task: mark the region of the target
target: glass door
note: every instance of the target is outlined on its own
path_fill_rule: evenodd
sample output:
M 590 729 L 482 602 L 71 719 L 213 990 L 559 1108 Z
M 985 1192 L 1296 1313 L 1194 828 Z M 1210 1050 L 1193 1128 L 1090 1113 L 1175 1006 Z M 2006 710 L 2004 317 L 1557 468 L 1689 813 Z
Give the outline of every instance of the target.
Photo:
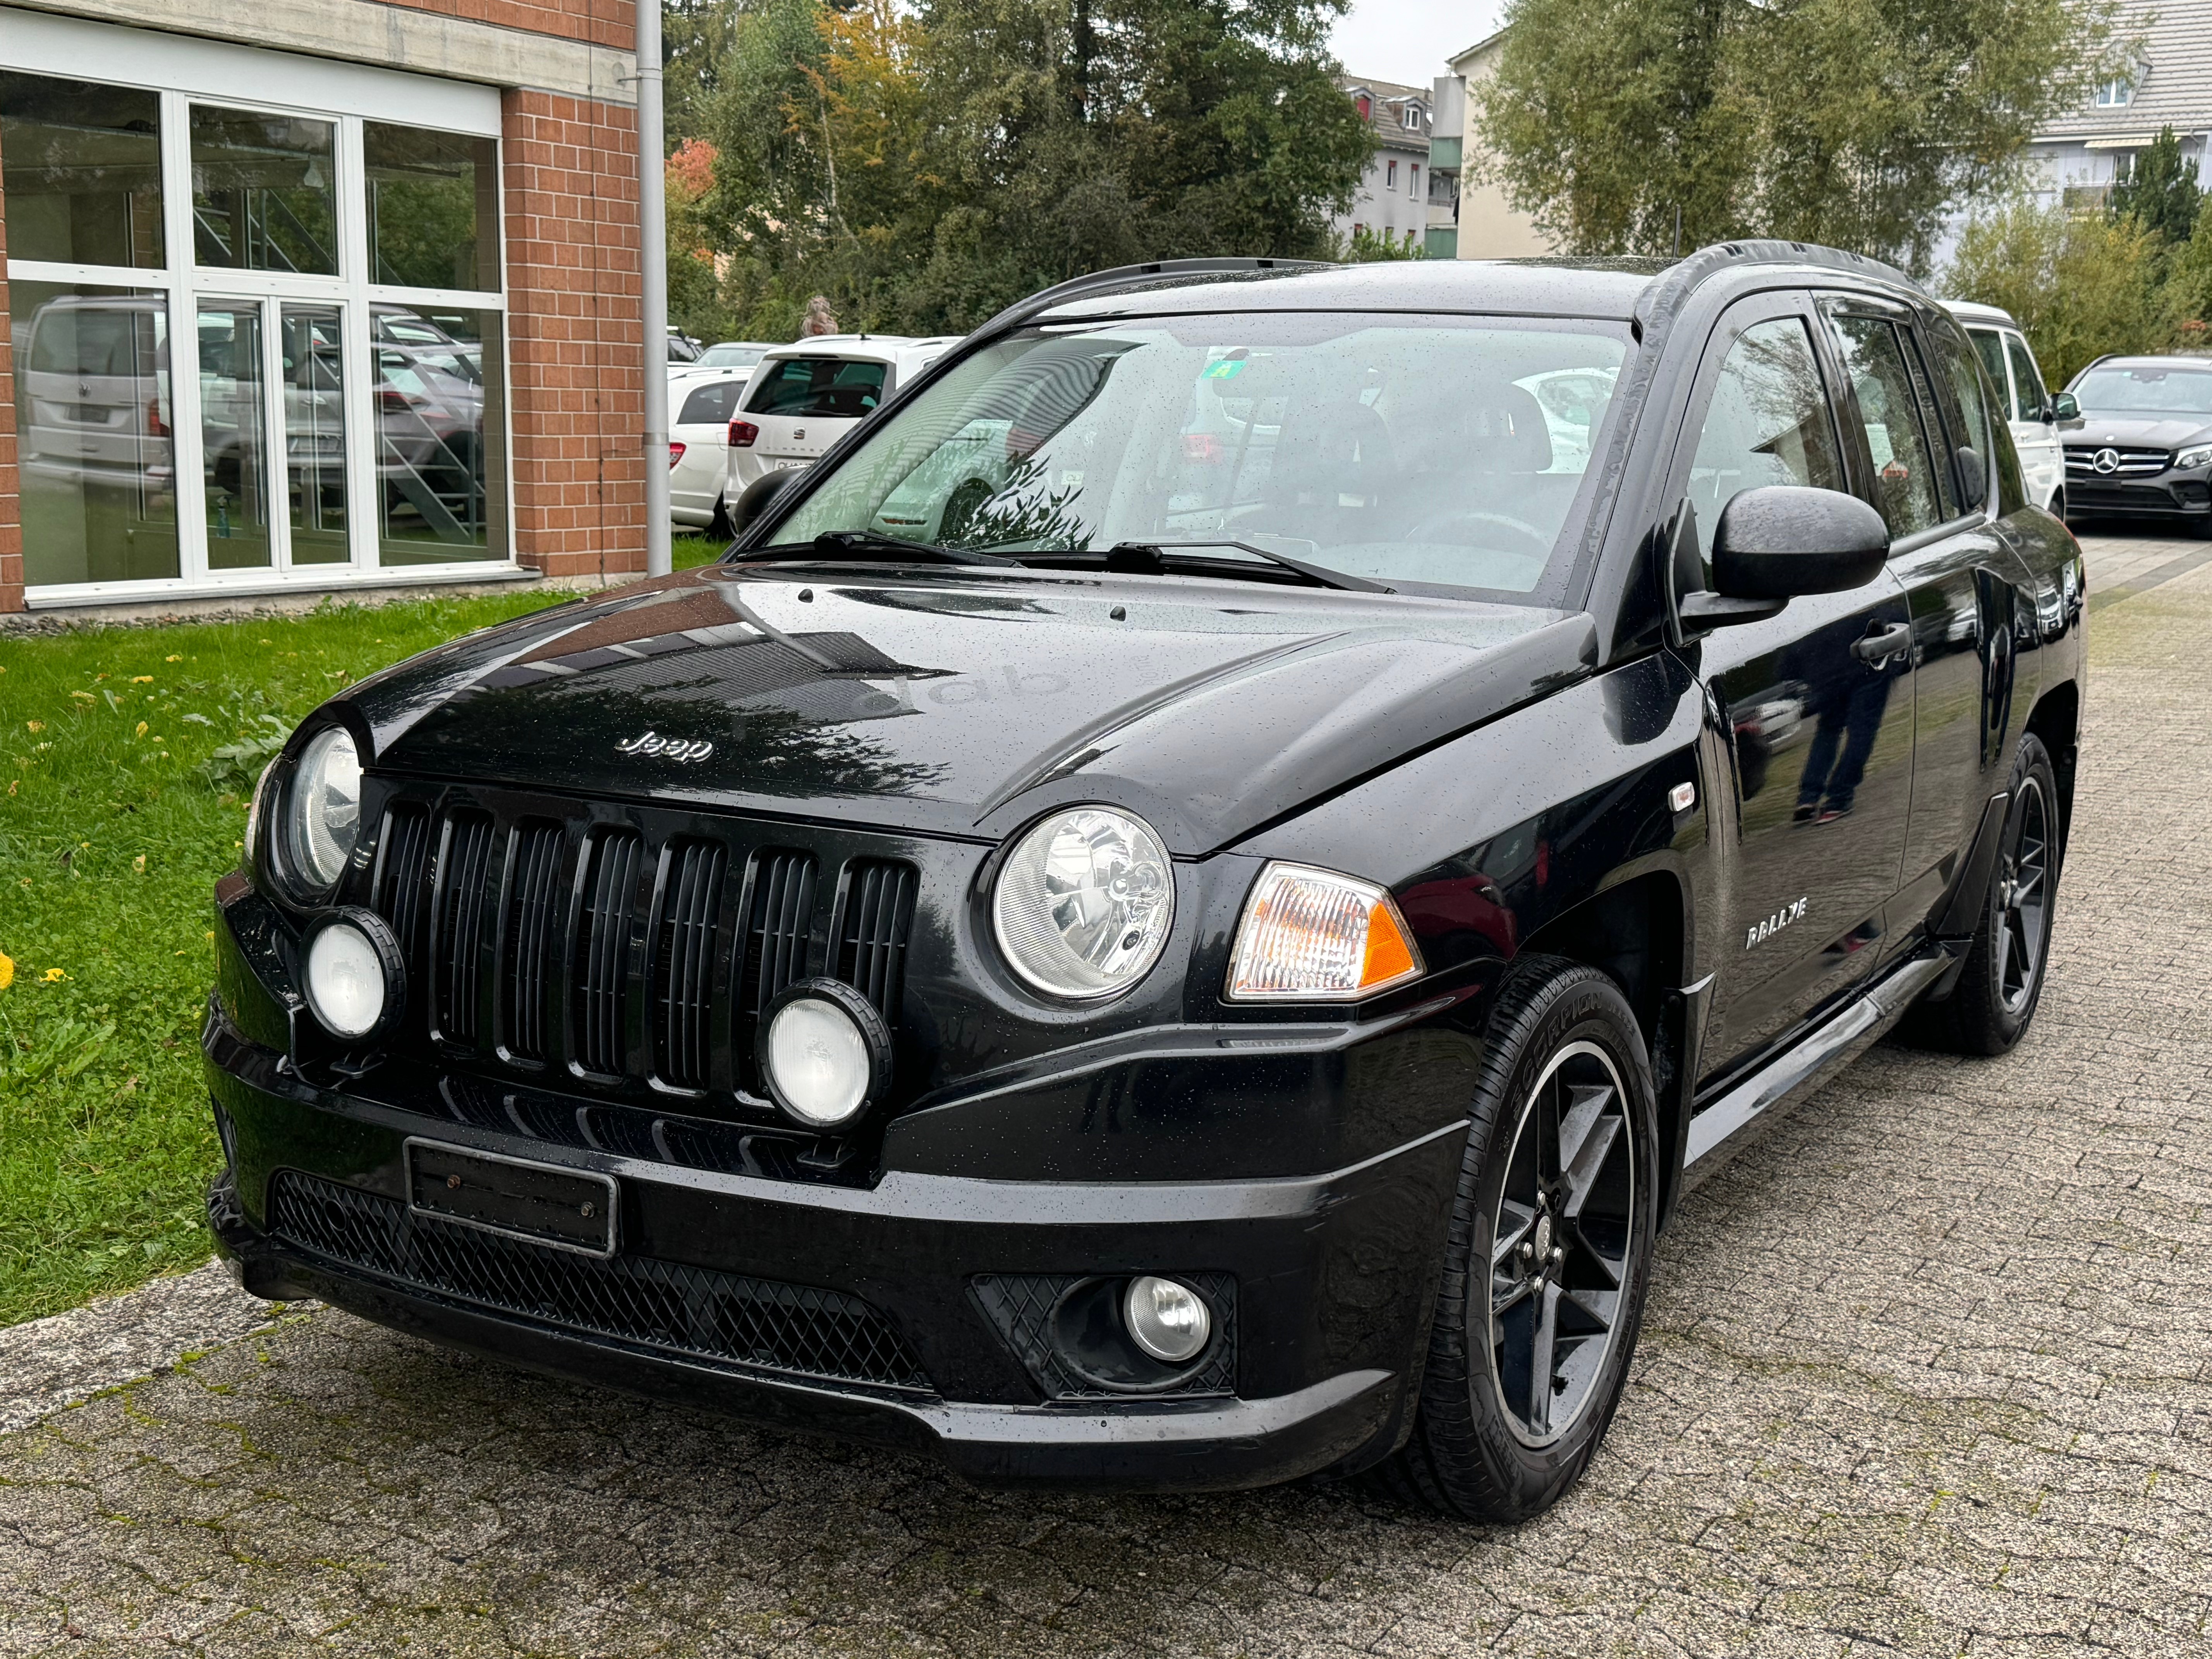
M 283 303 L 279 311 L 279 336 L 285 459 L 288 477 L 289 562 L 294 566 L 349 563 L 350 558 L 344 389 L 341 343 L 342 309 L 336 305 Z
M 212 570 L 276 568 L 277 553 L 271 507 L 264 301 L 202 297 L 196 306 L 203 485 L 208 568 Z

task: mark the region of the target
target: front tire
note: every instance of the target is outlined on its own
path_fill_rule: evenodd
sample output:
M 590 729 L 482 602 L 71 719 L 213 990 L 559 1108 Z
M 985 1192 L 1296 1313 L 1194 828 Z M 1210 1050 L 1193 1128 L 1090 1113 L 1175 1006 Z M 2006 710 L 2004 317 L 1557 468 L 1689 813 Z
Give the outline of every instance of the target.
M 2056 889 L 2063 849 L 2057 786 L 2050 756 L 2040 738 L 2030 732 L 2021 739 L 2010 781 L 2011 799 L 1980 921 L 1959 978 L 1948 999 L 1914 1009 L 1905 1032 L 1910 1040 L 1942 1051 L 1989 1056 L 2008 1052 L 2025 1033 L 2040 1000 L 2054 921 Z
M 1596 969 L 1554 957 L 1525 957 L 1509 972 L 1491 1016 L 1416 1421 L 1407 1443 L 1382 1468 L 1383 1482 L 1401 1495 L 1472 1520 L 1516 1523 L 1548 1510 L 1579 1478 L 1604 1435 L 1623 1390 L 1648 1288 L 1657 1182 L 1656 1113 L 1648 1054 L 1634 1014 L 1613 981 Z

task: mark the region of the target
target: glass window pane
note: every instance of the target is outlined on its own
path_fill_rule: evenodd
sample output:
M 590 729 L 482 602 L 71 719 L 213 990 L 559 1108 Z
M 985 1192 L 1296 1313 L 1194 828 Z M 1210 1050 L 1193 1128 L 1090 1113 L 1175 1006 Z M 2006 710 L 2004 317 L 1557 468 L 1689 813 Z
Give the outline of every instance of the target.
M 290 526 L 290 562 L 295 565 L 345 563 L 349 559 L 345 443 L 339 307 L 289 304 L 282 307 L 282 343 Z
M 1994 331 L 1975 329 L 1967 331 L 1977 354 L 1996 391 L 2000 406 L 2008 406 L 2009 396 L 2003 343 L 1999 335 Z
M 261 313 L 258 301 L 204 300 L 198 307 L 198 333 L 208 561 L 210 569 L 265 568 L 271 563 Z
M 1845 316 L 1834 319 L 1840 345 L 1855 386 L 1859 411 L 1881 489 L 1881 503 L 1893 538 L 1901 538 L 1941 523 L 1941 509 L 1935 485 L 1935 471 L 1898 337 L 1892 325 L 1881 319 Z
M 334 275 L 337 272 L 333 189 L 333 125 L 328 122 L 195 105 L 190 118 L 197 259 L 204 266 Z
M 5 200 L 8 252 L 12 258 L 155 269 L 163 266 L 158 96 L 152 92 L 0 71 L 0 198 Z
M 179 574 L 166 299 L 155 292 L 33 282 L 17 276 L 9 284 L 25 575 L 27 586 L 175 577 Z
M 383 334 L 374 343 L 380 496 L 380 560 L 386 567 L 507 557 L 503 349 L 499 313 L 442 309 L 422 315 L 445 336 L 441 343 L 396 344 Z
M 1844 478 L 1825 392 L 1806 326 L 1799 319 L 1784 317 L 1747 327 L 1729 351 L 1717 381 L 1692 464 L 1689 495 L 1695 511 L 1700 550 L 1709 557 L 1721 510 L 1741 490 L 1771 485 L 1796 485 L 1843 490 Z
M 887 366 L 882 362 L 813 356 L 785 359 L 756 379 L 745 407 L 748 411 L 791 416 L 856 417 L 872 412 L 884 394 Z
M 1938 334 L 1938 351 L 1949 378 L 1964 423 L 1964 442 L 1982 459 L 1985 477 L 1995 454 L 1991 445 L 1990 410 L 1981 376 L 1973 362 L 1951 332 L 1944 331 Z
M 1959 517 L 1962 510 L 1951 452 L 1955 441 L 1934 387 L 1922 337 L 1917 331 L 1900 328 L 1897 335 L 1904 349 L 1922 428 L 1926 435 L 1934 463 L 1931 471 L 1943 522 Z
M 2006 343 L 2016 383 L 2016 400 L 2014 418 L 2024 421 L 2042 421 L 2048 394 L 2032 354 L 2018 337 L 2008 337 Z
M 372 283 L 483 292 L 497 289 L 498 281 L 496 141 L 368 121 L 363 129 Z
M 726 423 L 735 411 L 738 399 L 745 384 L 741 380 L 729 380 L 698 386 L 687 392 L 676 423 L 686 425 Z

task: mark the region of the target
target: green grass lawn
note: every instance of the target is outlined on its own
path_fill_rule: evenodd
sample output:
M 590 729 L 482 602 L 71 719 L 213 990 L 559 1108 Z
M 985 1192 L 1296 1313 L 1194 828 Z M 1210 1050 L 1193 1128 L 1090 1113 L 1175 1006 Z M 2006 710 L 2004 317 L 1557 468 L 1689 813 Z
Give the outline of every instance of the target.
M 325 698 L 349 682 L 459 634 L 545 605 L 561 596 L 532 592 L 364 607 L 328 606 L 302 618 L 80 630 L 58 636 L 0 636 L 0 1326 L 57 1310 L 208 1255 L 201 1201 L 218 1157 L 202 1079 L 197 1033 L 211 974 L 211 884 L 237 860 L 252 781 L 267 749 Z
M 702 533 L 678 533 L 672 538 L 672 568 L 683 569 L 710 562 L 718 558 L 729 544 L 724 539 L 709 538 Z

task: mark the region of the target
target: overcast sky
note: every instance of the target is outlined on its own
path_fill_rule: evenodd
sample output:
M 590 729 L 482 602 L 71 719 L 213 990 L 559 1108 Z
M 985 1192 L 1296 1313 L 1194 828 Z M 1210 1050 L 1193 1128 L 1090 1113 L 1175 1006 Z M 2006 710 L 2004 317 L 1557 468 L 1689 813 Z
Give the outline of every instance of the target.
M 1447 70 L 1446 56 L 1475 43 L 1492 31 L 1504 0 L 1356 0 L 1349 14 L 1338 25 L 1331 40 L 1335 54 L 1352 74 L 1423 87 Z

